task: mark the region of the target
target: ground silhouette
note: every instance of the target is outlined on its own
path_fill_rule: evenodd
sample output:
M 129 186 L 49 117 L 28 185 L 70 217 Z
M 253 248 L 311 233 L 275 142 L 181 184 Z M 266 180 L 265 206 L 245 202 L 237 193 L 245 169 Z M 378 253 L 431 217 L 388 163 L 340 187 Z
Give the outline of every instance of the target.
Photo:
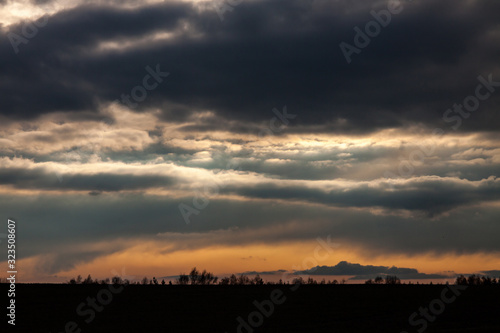
M 296 284 L 274 283 L 265 282 L 259 277 L 230 276 L 228 280 L 215 278 L 212 274 L 196 271 L 189 275 L 189 284 L 162 284 L 155 278 L 132 283 L 119 277 L 97 281 L 88 276 L 84 279 L 76 277 L 65 284 L 16 284 L 16 301 L 17 307 L 15 332 L 69 332 L 73 333 L 92 332 L 236 332 L 244 333 L 255 332 L 397 332 L 417 332 L 425 327 L 421 332 L 500 332 L 499 310 L 500 286 L 496 279 L 476 276 L 458 277 L 457 284 L 447 285 L 402 284 L 396 277 L 384 278 L 382 283 L 357 284 L 323 283 L 308 279 Z M 430 315 L 430 320 L 425 321 L 419 311 L 435 308 L 446 291 L 451 302 L 447 302 L 437 315 Z M 458 297 L 453 296 L 453 288 L 457 289 Z M 6 293 L 8 284 L 2 285 Z M 414 313 L 413 322 L 409 319 Z

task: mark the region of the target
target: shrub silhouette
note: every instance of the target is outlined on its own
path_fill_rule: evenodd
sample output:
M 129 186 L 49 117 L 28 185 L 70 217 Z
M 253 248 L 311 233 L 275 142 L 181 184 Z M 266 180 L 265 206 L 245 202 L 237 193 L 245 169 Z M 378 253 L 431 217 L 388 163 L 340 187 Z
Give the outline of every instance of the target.
M 254 284 L 259 285 L 263 285 L 264 283 L 263 279 L 261 278 L 259 274 L 257 274 L 254 279 L 253 282 L 254 280 Z
M 190 273 L 189 276 L 190 280 L 192 285 L 197 284 L 198 280 L 198 277 L 199 273 L 196 268 L 195 266 Z
M 455 284 L 460 285 L 466 285 L 468 284 L 467 279 L 464 275 L 461 275 L 456 278 Z
M 189 281 L 189 277 L 188 276 L 184 274 L 180 274 L 179 278 L 176 281 L 177 284 L 182 285 L 187 285 Z
M 455 284 L 460 285 L 477 286 L 481 286 L 498 285 L 499 281 L 495 278 L 494 277 L 492 278 L 488 276 L 481 276 L 481 277 L 474 274 L 467 277 L 461 275 L 456 278 Z
M 397 285 L 401 284 L 401 280 L 396 276 L 386 276 L 385 283 L 385 284 L 390 285 Z
M 89 274 L 85 280 L 83 280 L 82 284 L 92 284 L 93 282 L 93 281 L 90 274 Z
M 318 284 L 317 281 L 310 277 L 307 279 L 307 284 Z
M 221 285 L 228 285 L 230 284 L 230 280 L 229 277 L 225 277 L 221 279 L 219 283 Z
M 303 278 L 301 277 L 296 277 L 298 278 L 294 278 L 292 281 L 292 284 L 305 284 L 305 282 Z
M 283 285 L 285 282 L 281 279 L 277 282 L 264 281 L 258 273 L 252 278 L 244 274 L 237 276 L 233 274 L 228 277 L 224 277 L 220 279 L 212 273 L 204 270 L 200 273 L 195 266 L 188 275 L 184 274 L 180 274 L 174 282 L 179 285 L 216 285 Z M 500 279 L 492 277 L 473 274 L 468 276 L 460 275 L 456 277 L 455 284 L 459 285 L 476 286 L 487 286 L 500 285 Z M 106 285 L 110 284 L 127 285 L 132 282 L 117 276 L 100 280 L 92 278 L 90 274 L 84 280 L 80 274 L 76 278 L 72 278 L 65 283 L 73 285 L 80 284 L 99 284 Z M 386 276 L 385 278 L 378 276 L 374 279 L 367 279 L 364 284 L 376 284 L 397 285 L 403 284 L 398 276 Z M 325 284 L 334 285 L 340 283 L 336 280 L 326 282 L 324 278 L 319 282 L 309 276 L 306 281 L 300 276 L 293 279 L 292 284 L 305 284 L 314 285 L 318 284 L 327 285 Z M 143 285 L 160 285 L 159 281 L 154 277 L 150 280 L 146 276 L 139 282 L 135 282 L 132 284 Z M 166 283 L 163 278 L 160 284 L 165 287 Z M 2 279 L 1 283 L 6 283 L 7 279 Z M 172 285 L 172 281 L 168 281 L 168 285 Z M 342 284 L 347 280 L 343 279 Z M 417 286 L 421 283 L 416 282 Z
M 250 280 L 247 275 L 241 274 L 238 278 L 237 284 L 240 285 L 245 285 L 250 284 Z
M 176 281 L 177 284 L 184 285 L 188 284 L 190 282 L 191 285 L 205 285 L 216 284 L 218 280 L 218 277 L 214 276 L 214 274 L 205 270 L 200 273 L 195 266 L 188 275 L 181 274 Z

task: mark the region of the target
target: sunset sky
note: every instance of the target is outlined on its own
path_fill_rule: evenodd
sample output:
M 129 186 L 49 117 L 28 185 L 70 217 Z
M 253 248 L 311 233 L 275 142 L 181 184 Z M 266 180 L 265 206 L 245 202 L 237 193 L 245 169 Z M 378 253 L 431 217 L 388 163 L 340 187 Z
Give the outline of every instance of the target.
M 0 0 L 0 194 L 2 266 L 6 266 L 7 218 L 17 221 L 18 278 L 22 282 L 64 282 L 79 274 L 103 278 L 123 272 L 136 278 L 176 276 L 196 266 L 221 276 L 230 273 L 300 271 L 323 265 L 315 274 L 352 277 L 352 282 L 389 272 L 408 279 L 444 279 L 459 274 L 480 273 L 500 276 L 500 47 L 499 2 L 495 0 L 422 0 L 404 1 L 292 0 L 160 1 L 107 0 Z M 319 246 L 325 242 L 335 245 L 329 250 Z

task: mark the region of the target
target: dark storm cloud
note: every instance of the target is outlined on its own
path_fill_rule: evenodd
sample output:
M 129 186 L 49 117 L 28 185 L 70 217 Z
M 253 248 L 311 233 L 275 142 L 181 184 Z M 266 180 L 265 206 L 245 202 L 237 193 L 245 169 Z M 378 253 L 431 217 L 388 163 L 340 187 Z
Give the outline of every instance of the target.
M 186 13 L 188 5 L 177 4 L 160 7 L 147 7 L 134 10 L 122 10 L 106 6 L 86 5 L 54 15 L 49 21 L 26 46 L 22 44 L 18 56 L 14 53 L 4 34 L 0 48 L 7 58 L 1 62 L 0 69 L 4 76 L 11 79 L 8 85 L 2 86 L 3 93 L 12 97 L 5 101 L 3 113 L 18 116 L 33 116 L 51 111 L 66 110 L 80 110 L 95 109 L 99 100 L 111 90 L 115 95 L 113 100 L 142 81 L 144 67 L 151 63 L 144 63 L 140 56 L 131 54 L 116 59 L 116 55 L 96 59 L 86 53 L 98 42 L 113 39 L 124 41 L 128 38 L 139 37 L 159 29 L 170 29 L 175 26 L 179 17 Z M 11 32 L 20 33 L 23 23 L 10 28 Z M 27 103 L 20 97 L 30 95 L 33 102 Z
M 247 271 L 239 274 L 250 275 L 258 275 L 256 274 L 263 275 L 274 275 L 286 273 L 287 271 L 283 269 L 279 269 L 281 270 L 267 271 Z
M 384 10 L 386 3 L 373 9 L 370 1 L 354 4 L 343 1 L 276 1 L 245 2 L 226 14 L 222 23 L 214 9 L 201 11 L 191 4 L 170 2 L 127 9 L 105 6 L 85 5 L 53 15 L 46 26 L 15 55 L 3 31 L 0 48 L 4 58 L 0 66 L 3 99 L 2 113 L 15 117 L 31 117 L 55 110 L 95 110 L 99 103 L 115 100 L 142 82 L 146 66 L 158 65 L 172 74 L 138 106 L 138 110 L 147 107 L 161 107 L 165 118 L 176 121 L 187 119 L 192 112 L 209 109 L 222 118 L 243 122 L 265 121 L 271 117 L 271 108 L 288 105 L 294 114 L 300 114 L 293 126 L 322 124 L 322 131 L 367 131 L 379 128 L 404 126 L 410 122 L 426 123 L 432 126 L 448 126 L 440 120 L 445 110 L 474 92 L 477 75 L 486 76 L 494 71 L 500 51 L 496 13 L 500 10 L 498 1 L 467 2 L 422 0 L 404 4 L 404 12 L 392 17 L 392 21 L 348 66 L 339 47 L 341 41 L 353 43 L 355 25 L 362 27 L 371 20 L 370 9 Z M 500 93 L 481 103 L 481 109 L 468 119 L 461 130 L 498 130 L 499 114 L 493 110 L 500 105 Z M 162 30 L 176 33 L 174 38 L 118 51 L 97 51 L 97 43 L 114 41 L 120 44 L 136 39 L 144 39 Z M 222 128 L 223 122 L 205 124 L 205 130 Z M 10 28 L 14 32 L 21 30 L 21 24 Z M 500 81 L 500 73 L 494 72 L 493 79 Z M 232 130 L 238 131 L 245 127 L 234 125 Z
M 21 220 L 22 258 L 41 256 L 40 269 L 50 274 L 129 248 L 133 242 L 167 244 L 157 251 L 164 253 L 218 246 L 270 245 L 313 240 L 330 234 L 332 239 L 374 261 L 381 255 L 499 254 L 499 222 L 498 136 L 500 87 L 468 118 L 464 118 L 460 131 L 482 131 L 480 135 L 450 135 L 437 142 L 435 151 L 415 166 L 409 178 L 380 180 L 385 171 L 398 170 L 399 161 L 409 158 L 427 129 L 439 127 L 452 134 L 451 124 L 442 121 L 444 111 L 475 93 L 478 74 L 500 82 L 499 2 L 494 0 L 474 1 L 405 1 L 403 13 L 392 16 L 392 22 L 348 65 L 339 47 L 340 42 L 353 43 L 355 25 L 362 28 L 371 19 L 370 10 L 386 9 L 386 3 L 338 1 L 275 0 L 242 2 L 221 22 L 215 10 L 200 10 L 198 5 L 170 1 L 151 5 L 115 0 L 58 11 L 16 55 L 3 28 L 0 34 L 1 147 L 4 158 L 0 172 L 0 209 Z M 132 112 L 108 104 L 142 83 L 148 67 L 157 67 L 170 74 Z M 195 187 L 207 185 L 211 173 L 217 178 L 230 179 L 215 195 L 187 226 L 178 208 L 181 203 L 193 205 Z M 414 278 L 439 277 L 408 268 L 343 264 L 319 269 L 366 278 L 373 274 L 392 274 Z M 275 115 L 271 109 L 286 106 L 296 117 L 284 131 L 256 141 L 255 137 Z M 409 125 L 404 130 L 380 132 L 373 136 L 341 135 Z M 9 27 L 10 32 L 21 33 L 23 22 Z M 238 161 L 238 170 L 228 170 L 228 162 Z M 167 31 L 171 37 L 154 39 Z M 320 131 L 335 134 L 314 137 Z M 239 134 L 214 133 L 215 129 Z
M 499 277 L 500 277 L 500 270 L 491 270 L 487 271 L 484 271 L 480 272 L 488 276 Z
M 171 247 L 168 252 L 199 249 L 216 245 L 241 246 L 251 244 L 278 244 L 287 242 L 312 240 L 330 235 L 332 240 L 342 246 L 362 246 L 364 257 L 375 260 L 381 255 L 455 254 L 459 255 L 479 253 L 500 253 L 500 245 L 498 239 L 500 224 L 491 222 L 500 220 L 500 210 L 494 207 L 473 207 L 459 209 L 437 219 L 432 220 L 416 216 L 407 217 L 375 215 L 363 210 L 340 209 L 332 210 L 323 206 L 311 206 L 286 203 L 219 200 L 215 199 L 198 215 L 192 217 L 190 226 L 185 224 L 179 212 L 179 203 L 186 200 L 176 198 L 105 192 L 98 196 L 91 196 L 86 193 L 80 195 L 0 196 L 0 210 L 15 216 L 20 225 L 18 240 L 24 244 L 21 259 L 45 254 L 51 272 L 70 267 L 77 262 L 91 261 L 102 255 L 92 244 L 110 244 L 107 252 L 123 250 L 129 246 L 128 240 L 144 242 L 156 240 Z M 74 260 L 65 255 L 69 248 L 74 255 Z
M 450 276 L 440 275 L 442 274 L 433 274 L 419 273 L 417 269 L 411 268 L 404 268 L 381 266 L 363 265 L 342 261 L 334 266 L 317 266 L 307 270 L 294 272 L 298 275 L 321 275 L 344 276 L 348 276 L 355 275 L 349 280 L 361 280 L 378 276 L 396 275 L 400 278 L 405 279 L 429 279 L 446 278 Z
M 84 263 L 90 262 L 96 258 L 102 256 L 108 255 L 113 253 L 113 251 L 109 251 L 109 248 L 105 251 L 95 251 L 87 250 L 79 251 L 65 252 L 54 254 L 48 254 L 41 257 L 35 266 L 36 273 L 47 274 L 55 274 L 61 271 L 65 271 L 70 270 L 74 268 L 78 265 Z
M 103 194 L 91 197 L 87 194 L 68 196 L 21 197 L 17 198 L 1 197 L 0 205 L 1 211 L 7 211 L 23 223 L 22 239 L 24 243 L 23 256 L 28 257 L 38 254 L 57 253 L 66 247 L 99 242 L 110 242 L 129 239 L 158 240 L 173 247 L 170 251 L 197 249 L 217 245 L 277 244 L 287 242 L 312 240 L 330 235 L 332 240 L 342 246 L 363 246 L 363 256 L 375 259 L 382 254 L 400 254 L 413 255 L 430 253 L 439 254 L 453 253 L 458 255 L 488 252 L 493 253 L 500 252 L 498 240 L 500 225 L 491 222 L 500 219 L 499 208 L 482 208 L 480 212 L 475 208 L 463 208 L 435 220 L 415 216 L 409 217 L 374 215 L 366 211 L 332 210 L 325 207 L 300 205 L 288 203 L 211 200 L 207 208 L 198 215 L 191 218 L 191 224 L 186 225 L 180 215 L 178 206 L 181 201 L 177 199 L 133 194 Z
M 145 189 L 153 187 L 165 187 L 173 184 L 176 182 L 173 178 L 166 176 L 147 175 L 139 176 L 131 174 L 125 174 L 121 175 L 104 172 L 92 175 L 78 174 L 59 174 L 48 172 L 41 168 L 31 170 L 10 168 L 8 169 L 0 169 L 0 184 L 13 185 L 17 188 L 22 189 L 67 190 L 87 190 L 100 192 L 103 191 L 116 191 Z
M 262 179 L 255 185 L 250 182 L 239 183 L 237 174 L 230 178 L 235 181 L 217 187 L 217 191 L 223 194 L 237 195 L 241 198 L 297 201 L 309 204 L 320 204 L 337 207 L 381 208 L 393 210 L 405 210 L 424 213 L 430 216 L 437 215 L 461 207 L 500 200 L 500 180 L 494 176 L 475 181 L 450 177 L 427 176 L 402 180 L 374 180 L 360 182 L 329 180 L 295 181 L 284 179 Z M 199 185 L 195 185 L 199 180 L 195 178 L 180 178 L 174 175 L 142 174 L 135 174 L 131 171 L 124 174 L 109 171 L 96 171 L 92 173 L 64 172 L 60 174 L 40 166 L 31 168 L 11 167 L 0 169 L 0 184 L 11 185 L 18 189 L 49 190 L 65 190 L 88 191 L 92 194 L 103 192 L 138 190 L 147 191 L 156 188 L 167 188 L 171 190 L 179 190 L 183 185 L 186 190 L 195 191 Z M 209 180 L 202 178 L 208 186 L 215 186 Z M 244 173 L 238 175 L 244 178 Z M 225 164 L 220 161 L 216 164 Z M 213 163 L 209 162 L 210 169 Z
M 368 184 L 331 190 L 327 190 L 303 186 L 267 184 L 258 185 L 251 187 L 239 187 L 229 186 L 223 191 L 253 198 L 270 199 L 302 200 L 313 203 L 320 203 L 337 206 L 356 207 L 382 207 L 392 209 L 403 209 L 424 211 L 432 215 L 468 204 L 475 204 L 487 201 L 495 201 L 500 199 L 500 181 L 493 177 L 481 181 L 477 183 L 467 182 L 449 178 L 436 178 L 408 180 L 402 184 L 396 184 L 392 188 L 388 182 L 375 186 Z

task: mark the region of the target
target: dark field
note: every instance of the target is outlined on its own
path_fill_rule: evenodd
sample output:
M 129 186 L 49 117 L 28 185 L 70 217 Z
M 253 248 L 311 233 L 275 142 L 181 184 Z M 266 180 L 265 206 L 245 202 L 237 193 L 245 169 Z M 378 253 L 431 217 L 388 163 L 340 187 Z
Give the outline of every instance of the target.
M 252 318 L 255 328 L 241 326 L 240 332 L 371 332 L 398 333 L 402 331 L 417 332 L 427 321 L 428 325 L 426 332 L 500 332 L 500 286 L 469 287 L 452 301 L 454 294 L 450 289 L 444 294 L 449 304 L 440 301 L 445 285 L 303 285 L 293 292 L 290 285 L 258 286 L 147 286 L 134 285 L 124 286 L 122 291 L 112 294 L 111 301 L 105 297 L 111 294 L 107 285 L 28 285 L 18 284 L 16 288 L 16 325 L 14 330 L 10 324 L 7 331 L 18 332 L 54 332 L 109 332 L 238 332 L 238 317 L 242 317 L 248 324 L 249 314 L 257 310 L 254 301 L 261 303 L 269 316 L 254 313 Z M 413 327 L 409 323 L 409 316 L 421 308 L 429 308 L 431 303 L 439 314 L 434 315 L 429 311 L 430 320 L 423 320 L 420 314 L 413 319 L 418 322 Z M 106 305 L 101 305 L 97 300 L 95 305 L 101 312 L 92 310 L 87 298 L 97 298 L 97 294 Z M 7 326 L 6 310 L 3 306 L 3 327 Z M 272 310 L 269 305 L 272 297 L 278 304 L 274 304 Z M 2 284 L 3 292 L 7 292 L 7 284 Z M 440 309 L 439 304 L 445 304 L 444 309 Z M 77 314 L 78 306 L 82 314 Z M 96 316 L 90 321 L 93 312 Z

